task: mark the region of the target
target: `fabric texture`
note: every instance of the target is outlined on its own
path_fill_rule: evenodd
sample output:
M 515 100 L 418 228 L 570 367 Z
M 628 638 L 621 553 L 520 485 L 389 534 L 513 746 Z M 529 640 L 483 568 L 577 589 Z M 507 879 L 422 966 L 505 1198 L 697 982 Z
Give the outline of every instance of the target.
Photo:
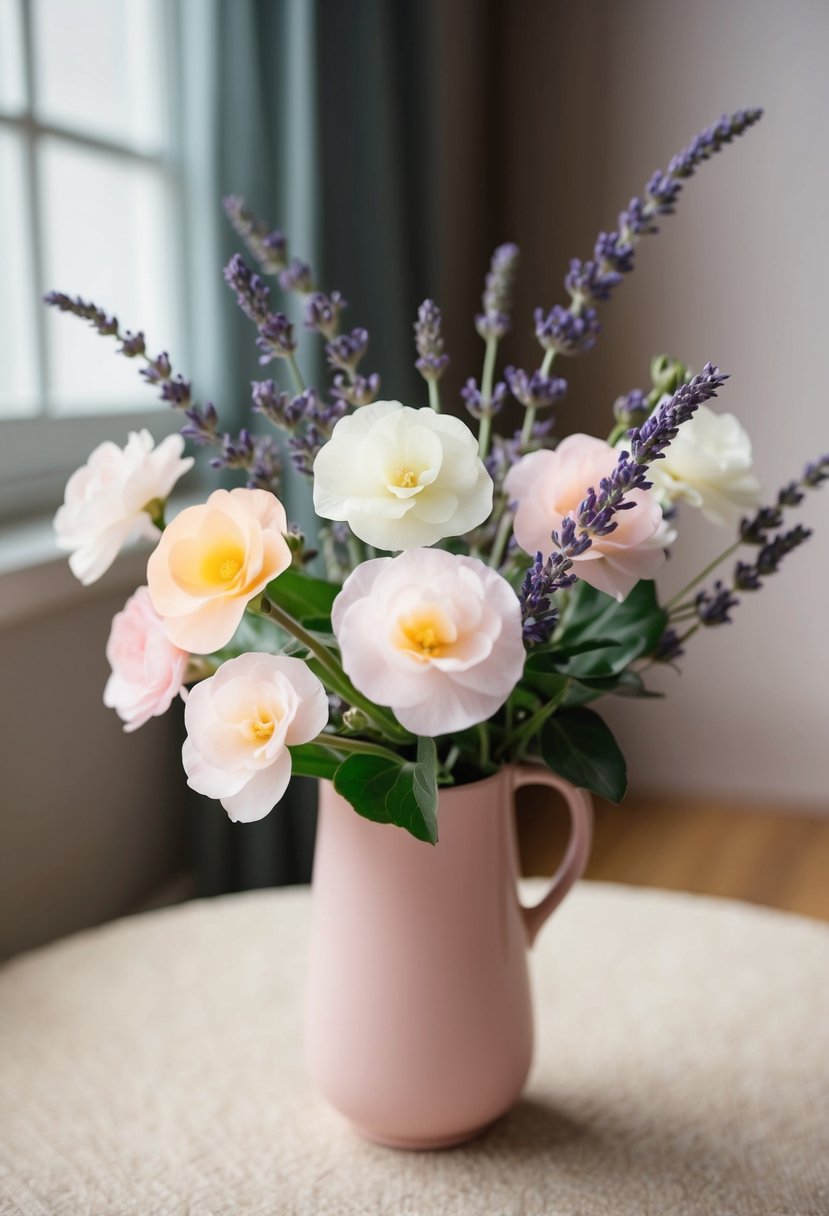
M 31 1216 L 188 1216 L 271 1215 L 520 1216 L 818 1216 L 829 1211 L 829 928 L 816 922 L 725 901 L 583 882 L 543 929 L 531 957 L 537 1008 L 537 1057 L 526 1092 L 514 1110 L 473 1143 L 443 1152 L 405 1153 L 365 1143 L 311 1091 L 304 1076 L 301 1047 L 302 1000 L 310 905 L 307 888 L 230 896 L 123 920 L 21 957 L 0 972 L 0 1214 Z

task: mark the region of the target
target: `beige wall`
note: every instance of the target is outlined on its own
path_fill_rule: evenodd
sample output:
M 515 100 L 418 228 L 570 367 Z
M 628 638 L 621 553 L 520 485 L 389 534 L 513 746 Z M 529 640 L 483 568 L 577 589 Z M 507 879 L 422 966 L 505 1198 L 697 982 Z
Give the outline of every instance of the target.
M 0 578 L 0 669 L 2 673 L 3 705 L 0 751 L 0 957 L 124 913 L 152 895 L 183 864 L 186 790 L 179 759 L 179 714 L 149 723 L 133 735 L 125 735 L 115 714 L 103 706 L 102 693 L 108 672 L 104 649 L 112 616 L 140 580 L 142 559 L 135 554 L 123 560 L 95 587 L 84 590 L 75 582 L 63 560 Z
M 677 215 L 665 219 L 662 233 L 641 245 L 635 271 L 601 310 L 604 332 L 595 351 L 567 365 L 572 390 L 560 413 L 562 430 L 605 430 L 611 402 L 618 393 L 646 382 L 649 357 L 667 350 L 699 368 L 709 357 L 733 374 L 718 407 L 738 414 L 754 440 L 757 470 L 770 497 L 812 457 L 829 449 L 829 398 L 824 367 L 829 316 L 829 228 L 825 222 L 829 197 L 829 6 L 821 0 L 694 0 L 621 0 L 570 5 L 521 2 L 508 7 L 502 58 L 506 73 L 501 158 L 507 188 L 503 236 L 514 235 L 524 252 L 517 327 L 508 356 L 527 363 L 535 354 L 526 319 L 533 305 L 564 300 L 559 281 L 570 255 L 587 256 L 597 228 L 611 226 L 620 207 L 685 142 L 722 112 L 757 103 L 767 108 L 761 125 L 700 170 L 684 189 Z M 633 789 L 731 797 L 735 800 L 827 809 L 829 782 L 829 654 L 825 624 L 829 599 L 829 491 L 813 494 L 803 515 L 817 534 L 760 593 L 745 597 L 733 624 L 694 638 L 680 676 L 664 671 L 655 682 L 670 694 L 664 703 L 604 702 L 629 758 Z M 661 582 L 668 592 L 680 587 L 727 543 L 730 535 L 685 514 L 680 542 Z

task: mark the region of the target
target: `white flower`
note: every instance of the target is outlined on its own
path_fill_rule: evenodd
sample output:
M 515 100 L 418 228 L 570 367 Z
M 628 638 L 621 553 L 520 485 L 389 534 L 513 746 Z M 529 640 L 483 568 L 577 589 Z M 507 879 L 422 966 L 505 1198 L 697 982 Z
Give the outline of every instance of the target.
M 138 538 L 157 539 L 159 532 L 145 509 L 154 500 L 166 500 L 176 482 L 193 464 L 193 458 L 182 458 L 185 440 L 179 435 L 170 435 L 156 447 L 149 431 L 131 432 L 123 449 L 108 441 L 100 444 L 91 454 L 86 464 L 71 476 L 66 486 L 64 503 L 57 512 L 54 521 L 58 547 L 71 552 L 69 562 L 72 572 L 86 586 L 104 574 L 125 544 Z
M 403 726 L 417 734 L 431 736 L 462 730 L 489 717 L 504 703 L 522 675 L 525 657 L 519 601 L 507 581 L 479 560 L 435 549 L 417 548 L 396 557 L 376 559 L 359 565 L 346 581 L 332 608 L 332 625 L 340 647 L 344 669 L 360 691 L 379 705 L 390 706 Z
M 318 515 L 332 520 L 347 521 L 355 535 L 376 548 L 395 551 L 430 545 L 446 537 L 460 535 L 484 522 L 492 510 L 493 483 L 478 454 L 478 442 L 462 421 L 427 408 L 415 409 L 394 401 L 379 401 L 341 419 L 314 461 L 314 505 Z
M 283 796 L 291 777 L 292 761 L 287 747 L 311 741 L 322 731 L 328 719 L 328 699 L 323 685 L 301 659 L 250 652 L 224 663 L 214 675 L 193 687 L 184 708 L 187 735 L 181 755 L 190 787 L 207 796 L 219 799 L 233 821 L 249 822 L 263 818 Z
M 651 465 L 647 474 L 658 500 L 665 506 L 681 500 L 699 508 L 708 520 L 721 525 L 735 524 L 745 514 L 754 510 L 759 503 L 760 483 L 752 472 L 752 449 L 750 439 L 736 418 L 730 414 L 717 414 L 703 404 L 688 422 L 682 425 L 662 458 Z

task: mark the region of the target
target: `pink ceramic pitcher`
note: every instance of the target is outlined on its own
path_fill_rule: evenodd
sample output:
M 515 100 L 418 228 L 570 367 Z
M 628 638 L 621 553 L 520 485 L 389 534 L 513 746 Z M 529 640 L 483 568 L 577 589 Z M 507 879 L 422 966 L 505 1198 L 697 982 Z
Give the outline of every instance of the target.
M 321 783 L 319 820 L 313 878 L 313 920 L 305 1048 L 311 1077 L 324 1097 L 366 1137 L 398 1148 L 434 1148 L 469 1139 L 510 1108 L 523 1088 L 532 1059 L 533 1019 L 526 953 L 538 930 L 586 867 L 591 838 L 592 812 L 588 795 L 539 768 L 511 767 L 481 782 L 440 790 L 438 844 L 433 848 L 398 828 L 362 819 L 328 782 Z M 564 794 L 573 824 L 568 849 L 544 899 L 531 909 L 519 903 L 514 791 L 522 785 L 547 785 Z

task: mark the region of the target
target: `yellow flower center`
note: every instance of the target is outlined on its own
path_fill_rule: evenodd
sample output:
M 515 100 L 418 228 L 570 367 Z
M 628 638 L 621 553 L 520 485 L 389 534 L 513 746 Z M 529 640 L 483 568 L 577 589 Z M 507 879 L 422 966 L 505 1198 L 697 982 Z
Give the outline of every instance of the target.
M 230 558 L 224 560 L 219 567 L 219 576 L 224 581 L 229 581 L 237 575 L 242 564 L 235 559 Z
M 455 633 L 450 622 L 445 619 L 443 613 L 431 610 L 429 606 L 424 607 L 399 621 L 401 648 L 413 652 L 416 656 L 425 660 L 439 657 L 444 653 L 446 646 L 455 641 Z
M 399 488 L 412 488 L 416 486 L 418 482 L 417 475 L 409 466 L 399 468 L 396 472 L 393 484 Z
M 263 721 L 258 719 L 250 723 L 250 730 L 253 738 L 258 741 L 266 741 L 270 739 L 274 733 L 275 725 L 273 719 Z

